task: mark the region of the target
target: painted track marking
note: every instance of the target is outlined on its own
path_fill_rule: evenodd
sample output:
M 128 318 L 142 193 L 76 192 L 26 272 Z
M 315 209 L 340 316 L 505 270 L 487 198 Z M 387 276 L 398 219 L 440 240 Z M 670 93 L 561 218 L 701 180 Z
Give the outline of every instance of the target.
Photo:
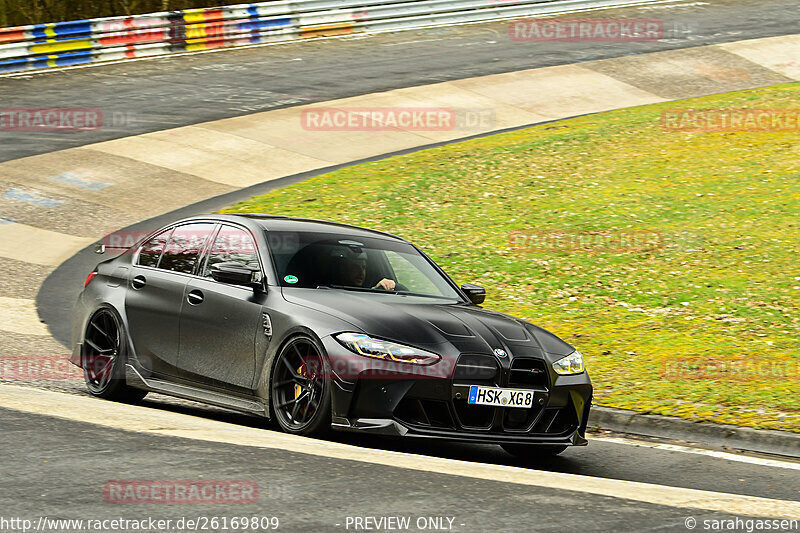
M 700 455 L 731 461 L 751 464 L 760 466 L 764 466 L 796 470 L 800 470 L 800 463 L 738 454 L 722 451 L 663 443 L 651 442 L 615 437 L 598 437 L 589 437 L 591 441 L 606 442 L 615 444 L 630 445 L 640 447 L 644 447 L 661 450 Z

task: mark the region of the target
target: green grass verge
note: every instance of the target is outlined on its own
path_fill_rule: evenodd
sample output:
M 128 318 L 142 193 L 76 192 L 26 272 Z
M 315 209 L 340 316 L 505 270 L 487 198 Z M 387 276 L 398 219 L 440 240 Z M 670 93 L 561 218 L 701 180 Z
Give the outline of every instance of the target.
M 800 108 L 800 84 L 780 86 L 614 111 L 482 138 L 339 170 L 232 206 L 226 212 L 261 212 L 327 219 L 389 231 L 420 245 L 459 282 L 474 282 L 488 287 L 487 307 L 526 319 L 551 330 L 585 353 L 599 404 L 697 420 L 800 432 L 800 136 L 798 131 L 692 133 L 664 131 L 660 125 L 660 112 L 674 108 Z M 639 231 L 653 234 L 653 246 L 540 246 L 546 233 L 610 235 Z M 523 243 L 513 232 L 531 236 Z

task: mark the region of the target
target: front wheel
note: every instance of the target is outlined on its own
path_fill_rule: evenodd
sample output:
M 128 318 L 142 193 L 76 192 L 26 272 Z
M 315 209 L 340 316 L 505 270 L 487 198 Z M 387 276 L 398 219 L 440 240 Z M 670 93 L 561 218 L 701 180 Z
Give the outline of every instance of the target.
M 315 341 L 307 337 L 296 337 L 288 342 L 277 355 L 273 369 L 270 392 L 273 413 L 281 429 L 288 433 L 309 436 L 319 436 L 329 431 L 331 423 L 331 394 L 326 362 L 321 350 Z
M 127 386 L 125 382 L 125 355 L 126 339 L 122 328 L 115 314 L 109 309 L 104 308 L 96 312 L 90 319 L 84 339 L 82 358 L 85 382 L 90 393 L 94 396 L 105 399 L 133 403 L 141 400 L 147 395 L 147 391 L 132 388 Z
M 517 444 L 501 444 L 501 447 L 510 454 L 518 458 L 529 460 L 533 460 L 542 459 L 555 456 L 566 450 L 568 446 L 564 445 L 539 445 Z

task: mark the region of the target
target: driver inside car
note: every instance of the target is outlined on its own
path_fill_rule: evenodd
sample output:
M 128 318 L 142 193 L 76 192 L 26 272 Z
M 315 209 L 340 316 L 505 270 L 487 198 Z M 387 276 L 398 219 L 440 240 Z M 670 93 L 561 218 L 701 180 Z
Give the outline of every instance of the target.
M 366 277 L 367 255 L 361 248 L 356 251 L 349 248 L 342 248 L 334 252 L 334 277 L 339 285 L 357 287 L 365 287 Z M 395 281 L 387 278 L 383 278 L 370 288 L 375 289 L 394 290 L 396 286 Z

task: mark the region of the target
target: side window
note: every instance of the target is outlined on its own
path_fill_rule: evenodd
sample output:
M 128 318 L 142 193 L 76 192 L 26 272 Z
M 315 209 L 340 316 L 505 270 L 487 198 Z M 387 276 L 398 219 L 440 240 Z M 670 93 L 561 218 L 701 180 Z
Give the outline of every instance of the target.
M 165 249 L 158 267 L 165 270 L 188 274 L 192 274 L 199 257 L 211 236 L 215 227 L 214 223 L 184 224 L 175 228 Z
M 211 267 L 215 264 L 225 262 L 235 262 L 254 267 L 260 269 L 260 264 L 258 258 L 256 248 L 251 234 L 244 230 L 230 226 L 223 225 L 220 229 L 210 250 L 208 256 L 202 276 L 211 278 Z
M 158 234 L 145 243 L 142 247 L 137 260 L 138 265 L 149 267 L 157 267 L 160 258 L 166 246 L 167 241 L 172 231 L 172 228 Z

